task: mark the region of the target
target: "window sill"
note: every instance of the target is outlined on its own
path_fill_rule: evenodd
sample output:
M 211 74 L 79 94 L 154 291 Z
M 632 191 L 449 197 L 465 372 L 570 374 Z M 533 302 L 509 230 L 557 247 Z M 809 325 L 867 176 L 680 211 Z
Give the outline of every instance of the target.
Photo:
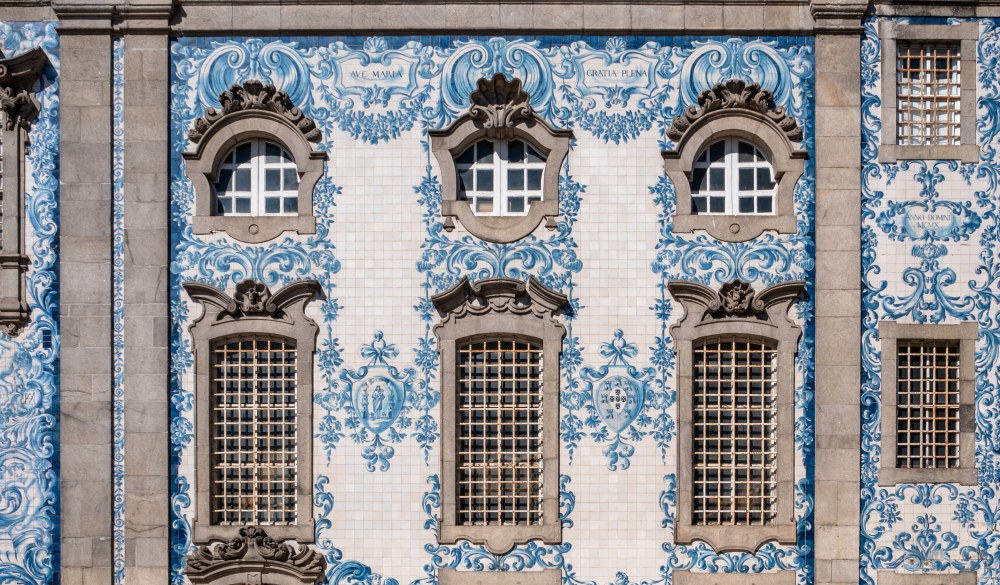
M 675 540 L 676 544 L 690 544 L 696 541 L 704 541 L 717 552 L 743 552 L 754 553 L 767 542 L 774 541 L 784 545 L 793 545 L 797 542 L 795 525 L 791 523 L 765 526 L 740 526 L 720 525 L 714 526 L 692 525 L 677 524 Z
M 311 543 L 315 541 L 315 526 L 311 518 L 309 522 L 295 525 L 270 525 L 263 527 L 271 539 L 277 542 L 293 540 L 301 544 Z M 237 536 L 242 525 L 217 525 L 195 524 L 192 542 L 198 545 L 207 544 L 213 541 L 229 542 Z
M 482 544 L 491 552 L 495 554 L 503 554 L 512 550 L 515 545 L 528 543 L 533 540 L 539 540 L 546 544 L 558 544 L 562 542 L 562 527 L 561 522 L 539 525 L 508 526 L 496 525 L 448 525 L 441 522 L 439 540 L 440 544 L 455 544 L 461 540 L 467 540 L 476 544 Z
M 782 234 L 793 234 L 797 232 L 797 223 L 794 215 L 702 215 L 676 214 L 673 223 L 673 234 L 691 233 L 695 230 L 704 230 L 711 236 L 717 239 L 728 242 L 740 242 L 750 240 L 760 236 L 765 231 L 774 230 Z
M 903 160 L 955 160 L 965 163 L 978 163 L 980 159 L 979 147 L 973 144 L 953 145 L 911 145 L 883 144 L 879 146 L 878 162 L 891 164 Z
M 192 223 L 193 233 L 199 235 L 222 232 L 239 241 L 252 244 L 264 242 L 276 238 L 284 231 L 292 231 L 302 234 L 314 234 L 316 230 L 316 221 L 314 216 L 308 215 L 290 216 L 195 216 Z
M 960 467 L 958 468 L 937 469 L 909 468 L 879 468 L 878 483 L 880 487 L 893 487 L 900 484 L 956 484 L 966 486 L 978 486 L 978 474 L 976 468 Z

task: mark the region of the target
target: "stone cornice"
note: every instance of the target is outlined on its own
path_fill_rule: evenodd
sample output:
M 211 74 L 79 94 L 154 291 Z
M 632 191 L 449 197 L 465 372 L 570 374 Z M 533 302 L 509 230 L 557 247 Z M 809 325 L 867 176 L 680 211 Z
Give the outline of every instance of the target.
M 204 116 L 196 119 L 188 133 L 189 139 L 195 143 L 200 142 L 213 126 L 221 122 L 226 116 L 246 111 L 263 111 L 275 113 L 283 118 L 298 130 L 307 141 L 315 143 L 321 140 L 322 136 L 313 119 L 304 115 L 301 109 L 295 105 L 286 93 L 277 89 L 274 85 L 255 80 L 247 80 L 242 85 L 236 84 L 219 96 L 220 109 L 208 108 Z
M 811 0 L 810 5 L 810 11 L 815 22 L 814 28 L 818 33 L 835 34 L 858 34 L 863 31 L 861 21 L 868 9 L 869 4 L 867 0 Z

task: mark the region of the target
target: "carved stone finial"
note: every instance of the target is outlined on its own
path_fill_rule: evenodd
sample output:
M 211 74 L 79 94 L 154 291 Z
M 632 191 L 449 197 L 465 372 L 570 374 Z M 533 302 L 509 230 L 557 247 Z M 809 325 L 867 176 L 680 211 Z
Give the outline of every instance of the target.
M 321 141 L 321 134 L 313 119 L 305 116 L 286 93 L 277 89 L 273 84 L 266 84 L 257 80 L 248 80 L 241 85 L 236 83 L 227 91 L 219 95 L 220 109 L 208 108 L 203 117 L 197 118 L 188 134 L 189 139 L 197 144 L 210 128 L 225 116 L 237 112 L 253 110 L 269 111 L 282 116 L 295 126 L 309 142 Z
M 477 81 L 477 88 L 470 96 L 471 106 L 469 112 L 471 118 L 481 122 L 487 131 L 487 137 L 494 139 L 508 139 L 514 136 L 513 127 L 517 121 L 532 117 L 528 94 L 522 90 L 522 81 L 516 78 L 509 80 L 503 73 L 497 73 L 490 79 L 482 78 Z
M 723 312 L 729 315 L 741 315 L 750 311 L 755 294 L 754 290 L 750 284 L 737 279 L 722 285 L 718 292 L 720 305 Z
M 229 583 L 242 583 L 251 581 L 239 581 L 242 575 L 256 574 L 257 578 L 269 575 L 291 578 L 288 582 L 318 585 L 324 581 L 326 563 L 323 555 L 307 546 L 296 543 L 279 543 L 270 538 L 262 528 L 250 526 L 240 528 L 238 535 L 230 542 L 215 542 L 202 546 L 186 557 L 186 574 L 193 585 L 224 582 Z M 258 582 L 273 582 L 267 579 Z
M 756 83 L 749 84 L 739 79 L 730 79 L 702 92 L 698 97 L 699 107 L 690 106 L 674 118 L 667 132 L 667 137 L 676 142 L 699 120 L 709 113 L 724 109 L 745 109 L 762 115 L 774 123 L 790 141 L 797 142 L 802 140 L 803 133 L 795 118 L 787 114 L 785 108 L 774 105 L 773 95 L 770 91 L 763 89 Z
M 0 85 L 0 109 L 4 114 L 6 130 L 11 131 L 19 127 L 27 129 L 30 122 L 39 110 L 39 103 L 29 90 Z
M 238 284 L 233 297 L 240 311 L 245 314 L 258 314 L 268 312 L 268 303 L 271 297 L 271 293 L 266 285 L 248 279 Z

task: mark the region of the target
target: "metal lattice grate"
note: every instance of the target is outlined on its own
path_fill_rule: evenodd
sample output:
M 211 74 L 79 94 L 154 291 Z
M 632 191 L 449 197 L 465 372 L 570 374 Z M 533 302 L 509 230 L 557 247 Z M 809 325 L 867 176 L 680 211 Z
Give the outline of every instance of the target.
M 694 365 L 692 389 L 693 425 L 693 523 L 701 525 L 762 525 L 771 523 L 776 515 L 776 348 L 769 343 L 746 337 L 728 337 L 707 341 L 694 347 Z
M 492 339 L 465 344 L 459 348 L 457 391 L 457 520 L 459 524 L 487 525 L 540 524 L 542 520 L 542 422 L 542 347 L 528 342 L 508 339 Z
M 293 342 L 279 338 L 257 336 L 226 340 L 212 345 L 212 385 L 211 452 L 213 467 L 211 502 L 213 524 L 239 524 L 287 525 L 296 523 L 297 466 L 296 439 L 296 350 Z
M 936 43 L 901 43 L 897 44 L 897 143 L 904 145 L 956 145 L 960 143 L 960 52 L 958 44 Z
M 959 468 L 959 343 L 955 341 L 906 340 L 897 343 L 897 444 L 896 463 L 898 468 Z

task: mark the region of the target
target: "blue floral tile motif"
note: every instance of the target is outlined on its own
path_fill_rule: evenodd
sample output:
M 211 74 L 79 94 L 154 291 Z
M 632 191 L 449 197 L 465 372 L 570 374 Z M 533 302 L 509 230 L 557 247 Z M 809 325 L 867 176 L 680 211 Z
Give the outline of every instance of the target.
M 605 365 L 597 367 L 585 366 L 579 371 L 582 384 L 580 391 L 562 391 L 561 398 L 566 412 L 561 423 L 563 440 L 571 457 L 584 428 L 591 429 L 588 436 L 596 442 L 608 444 L 601 450 L 607 459 L 609 470 L 628 469 L 635 447 L 628 441 L 641 441 L 656 428 L 656 420 L 648 411 L 661 406 L 669 399 L 664 393 L 655 394 L 651 386 L 656 370 L 652 367 L 638 368 L 630 364 L 628 360 L 638 355 L 638 346 L 625 340 L 623 330 L 615 330 L 613 339 L 602 344 L 599 351 L 608 361 Z M 673 434 L 672 429 L 659 429 L 657 444 L 663 448 Z M 575 413 L 581 410 L 586 413 L 587 417 L 580 417 Z
M 45 51 L 50 63 L 34 90 L 41 107 L 31 126 L 26 160 L 30 175 L 26 177 L 24 228 L 30 261 L 26 277 L 27 300 L 32 319 L 15 339 L 0 334 L 0 443 L 0 490 L 4 501 L 0 521 L 0 581 L 19 584 L 54 584 L 58 582 L 60 506 L 58 465 L 59 457 L 58 443 L 59 397 L 58 359 L 60 348 L 59 325 L 58 234 L 59 140 L 59 47 L 56 23 L 34 22 L 0 22 L 0 50 L 7 59 L 39 47 Z
M 315 277 L 327 295 L 318 304 L 322 325 L 316 358 L 316 403 L 325 413 L 317 420 L 317 441 L 328 453 L 349 443 L 360 447 L 359 469 L 390 473 L 399 469 L 394 454 L 401 441 L 415 441 L 423 454 L 427 486 L 421 504 L 428 541 L 423 574 L 412 583 L 435 585 L 437 568 L 522 570 L 540 568 L 561 569 L 565 585 L 599 585 L 579 577 L 571 559 L 574 543 L 568 538 L 559 545 L 525 544 L 500 557 L 469 543 L 438 545 L 435 538 L 440 512 L 440 483 L 432 453 L 439 444 L 439 359 L 433 328 L 439 318 L 430 298 L 465 278 L 534 278 L 571 299 L 562 318 L 567 327 L 561 358 L 562 443 L 570 451 L 584 442 L 603 443 L 609 468 L 629 474 L 629 460 L 643 449 L 656 449 L 665 460 L 674 443 L 675 364 L 669 326 L 678 316 L 665 289 L 668 279 L 685 278 L 713 285 L 736 278 L 765 285 L 800 278 L 813 285 L 814 170 L 810 161 L 794 195 L 799 233 L 735 244 L 671 233 L 674 189 L 665 176 L 649 190 L 658 212 L 658 245 L 648 253 L 659 282 L 651 293 L 658 334 L 644 343 L 618 331 L 590 355 L 573 328 L 587 309 L 577 295 L 587 269 L 580 257 L 575 227 L 589 195 L 575 140 L 559 178 L 560 214 L 556 227 L 509 244 L 492 244 L 445 229 L 440 216 L 441 184 L 429 151 L 428 130 L 444 127 L 466 110 L 476 79 L 498 72 L 523 79 L 534 110 L 552 126 L 573 129 L 578 139 L 592 136 L 608 149 L 650 136 L 666 146 L 665 129 L 673 117 L 721 78 L 734 76 L 761 83 L 804 126 L 806 150 L 813 152 L 813 49 L 809 38 L 611 38 L 272 37 L 266 38 L 179 38 L 172 43 L 171 139 L 173 145 L 171 175 L 172 264 L 171 269 L 171 535 L 173 584 L 183 585 L 183 557 L 191 546 L 192 485 L 180 462 L 192 452 L 193 388 L 184 386 L 193 366 L 192 348 L 184 332 L 192 317 L 178 287 L 182 280 L 194 279 L 225 289 L 248 277 L 276 286 Z M 363 146 L 390 147 L 419 138 L 424 168 L 410 195 L 419 206 L 423 240 L 415 269 L 423 283 L 411 306 L 424 325 L 417 339 L 386 339 L 378 332 L 362 349 L 365 366 L 344 366 L 344 351 L 335 326 L 343 311 L 335 296 L 341 266 L 331 236 L 342 191 L 329 175 L 320 180 L 315 195 L 317 234 L 281 237 L 267 244 L 245 245 L 225 237 L 201 238 L 190 232 L 193 193 L 180 158 L 189 125 L 233 83 L 252 77 L 275 83 L 313 118 L 326 138 L 320 146 L 332 156 L 353 147 L 344 136 Z M 805 301 L 794 317 L 805 324 L 797 365 L 802 383 L 796 390 L 796 441 L 807 475 L 795 485 L 800 544 L 794 547 L 767 546 L 755 554 L 716 554 L 704 546 L 676 547 L 669 541 L 677 491 L 669 474 L 659 501 L 664 517 L 663 565 L 654 575 L 635 580 L 622 569 L 609 585 L 666 585 L 672 567 L 719 571 L 796 570 L 803 585 L 811 581 L 812 303 Z M 329 583 L 400 584 L 339 549 L 333 518 L 337 480 L 319 472 L 313 479 L 318 546 L 327 557 Z M 564 460 L 559 489 L 563 527 L 573 527 L 572 463 Z M 402 359 L 396 343 L 412 347 L 412 362 Z M 648 343 L 649 358 L 639 358 Z
M 321 419 L 318 437 L 329 456 L 345 433 L 337 430 L 345 427 L 355 444 L 367 444 L 361 452 L 369 471 L 388 471 L 394 451 L 392 444 L 404 440 L 413 424 L 408 414 L 421 405 L 420 396 L 412 390 L 412 381 L 417 373 L 412 367 L 401 371 L 388 363 L 400 355 L 397 346 L 386 342 L 381 331 L 377 331 L 371 343 L 361 347 L 361 356 L 369 360 L 368 364 L 356 370 L 345 368 L 339 374 L 341 387 L 316 396 L 316 402 L 325 408 L 327 414 Z M 337 416 L 342 411 L 345 420 L 342 424 Z M 426 451 L 431 446 L 424 443 L 423 447 Z
M 113 346 L 113 378 L 112 383 L 113 405 L 113 539 L 114 543 L 113 552 L 114 584 L 119 585 L 125 580 L 125 387 L 124 383 L 125 365 L 125 298 L 124 283 L 125 279 L 124 174 L 124 39 L 119 37 L 114 40 L 113 51 L 113 133 L 113 158 L 112 162 L 113 198 L 112 229 L 113 251 L 112 268 L 113 274 L 112 291 L 113 305 L 112 324 Z
M 862 296 L 861 583 L 873 585 L 877 570 L 908 572 L 977 571 L 980 579 L 988 582 L 999 577 L 1000 538 L 994 529 L 1000 517 L 1000 482 L 996 454 L 1000 449 L 1000 435 L 996 434 L 1000 339 L 995 327 L 1000 317 L 1000 268 L 997 264 L 997 236 L 1000 232 L 996 197 L 1000 190 L 1000 168 L 995 154 L 1000 130 L 1000 39 L 997 19 L 979 19 L 977 140 L 982 149 L 978 164 L 959 164 L 953 161 L 924 160 L 878 163 L 881 122 L 881 44 L 877 35 L 879 18 L 866 20 L 862 51 Z M 977 322 L 981 329 L 976 351 L 976 462 L 979 473 L 979 486 L 901 484 L 890 488 L 878 486 L 877 473 L 881 458 L 882 361 L 879 349 L 878 325 L 881 320 L 927 323 Z M 899 249 L 902 243 L 908 253 L 895 253 L 890 260 L 905 263 L 896 274 L 883 269 L 888 259 L 886 251 Z M 919 188 L 911 195 L 888 193 L 886 187 L 895 186 L 901 193 L 904 182 Z M 978 254 L 978 264 L 969 269 L 969 249 Z M 944 20 L 925 20 L 944 25 Z

